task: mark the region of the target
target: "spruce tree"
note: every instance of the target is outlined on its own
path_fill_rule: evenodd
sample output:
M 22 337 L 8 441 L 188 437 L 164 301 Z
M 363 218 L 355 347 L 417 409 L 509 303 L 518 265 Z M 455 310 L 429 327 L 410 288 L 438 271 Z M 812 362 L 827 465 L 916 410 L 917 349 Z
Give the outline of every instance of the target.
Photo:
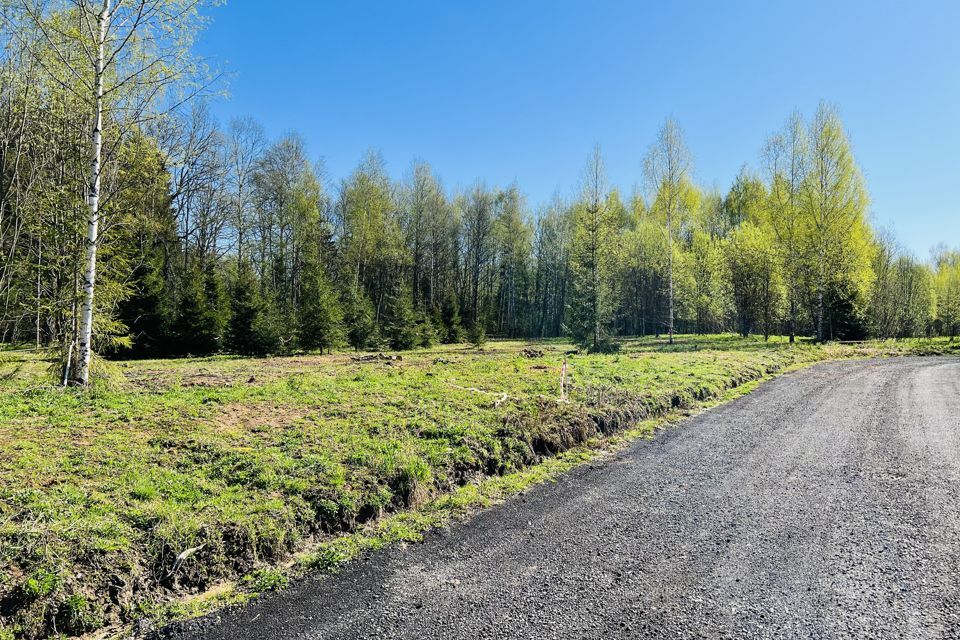
M 410 293 L 406 287 L 395 287 L 388 300 L 387 311 L 384 324 L 384 333 L 391 348 L 395 350 L 410 350 L 418 345 L 418 319 L 413 307 Z
M 582 200 L 575 209 L 572 256 L 573 292 L 569 315 L 569 330 L 576 343 L 592 351 L 608 351 L 614 348 L 610 338 L 611 324 L 615 310 L 614 303 L 613 269 L 615 220 L 612 214 L 613 209 L 607 201 L 606 184 L 602 160 L 598 147 L 588 164 L 584 177 Z
M 417 345 L 425 348 L 433 346 L 437 342 L 438 336 L 432 320 L 427 314 L 422 314 L 416 328 L 417 332 Z
M 316 349 L 330 351 L 343 343 L 343 328 L 344 316 L 340 301 L 319 262 L 308 265 L 305 273 L 299 315 L 299 336 L 300 346 L 305 349 Z
M 209 355 L 220 350 L 226 322 L 225 300 L 222 287 L 216 274 L 211 271 L 206 274 L 201 273 L 199 269 L 193 268 L 184 273 L 180 286 L 180 293 L 176 306 L 173 333 L 176 340 L 172 350 L 179 355 Z
M 487 338 L 485 329 L 483 323 L 478 320 L 472 323 L 467 333 L 467 339 L 477 350 L 481 349 L 486 342 Z
M 171 334 L 171 326 L 174 310 L 170 308 L 169 299 L 161 273 L 151 261 L 145 261 L 134 268 L 132 279 L 134 290 L 132 295 L 118 305 L 117 318 L 128 327 L 132 341 L 132 347 L 127 350 L 118 349 L 108 355 L 127 358 L 161 357 L 171 355 L 170 351 L 177 338 Z
M 354 289 L 348 293 L 344 318 L 347 341 L 355 350 L 362 350 L 374 348 L 378 345 L 380 338 L 376 322 L 374 307 L 368 296 L 362 290 Z
M 227 335 L 227 348 L 232 352 L 245 355 L 262 355 L 278 352 L 281 346 L 280 333 L 270 305 L 260 295 L 258 281 L 250 264 L 244 261 L 239 265 L 236 277 L 231 290 L 231 312 Z
M 447 296 L 444 302 L 441 315 L 442 319 L 442 342 L 449 344 L 455 344 L 464 341 L 465 334 L 460 315 L 458 299 L 455 293 Z

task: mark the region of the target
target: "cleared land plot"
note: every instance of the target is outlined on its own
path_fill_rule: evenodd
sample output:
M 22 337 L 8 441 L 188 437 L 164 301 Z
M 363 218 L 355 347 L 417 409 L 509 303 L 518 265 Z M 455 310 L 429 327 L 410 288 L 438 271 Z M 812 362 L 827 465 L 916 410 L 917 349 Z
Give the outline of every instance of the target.
M 74 634 L 157 612 L 156 603 L 211 589 L 226 579 L 244 578 L 249 592 L 277 586 L 282 577 L 265 569 L 288 559 L 297 551 L 370 526 L 386 513 L 407 510 L 490 476 L 505 475 L 647 419 L 720 397 L 729 389 L 796 365 L 837 357 L 891 353 L 956 351 L 946 342 L 819 347 L 718 336 L 682 339 L 674 348 L 653 340 L 628 341 L 620 355 L 570 356 L 567 403 L 560 400 L 560 372 L 569 344 L 492 343 L 481 354 L 460 345 L 404 354 L 402 360 L 355 361 L 352 354 L 261 359 L 224 358 L 121 363 L 112 382 L 89 392 L 50 388 L 45 363 L 16 353 L 0 357 L 0 634 L 16 629 L 25 636 L 61 631 Z M 324 566 L 338 560 L 322 553 L 312 564 Z

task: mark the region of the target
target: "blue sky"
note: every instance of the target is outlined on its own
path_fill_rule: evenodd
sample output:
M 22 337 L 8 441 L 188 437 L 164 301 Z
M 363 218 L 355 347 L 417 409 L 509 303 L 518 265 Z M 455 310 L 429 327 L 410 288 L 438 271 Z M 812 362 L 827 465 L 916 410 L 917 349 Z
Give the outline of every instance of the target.
M 641 182 L 641 160 L 663 119 L 670 114 L 681 124 L 695 159 L 695 175 L 700 184 L 726 189 L 744 162 L 759 169 L 759 151 L 766 137 L 796 108 L 809 117 L 822 99 L 839 107 L 870 189 L 875 223 L 893 227 L 904 245 L 922 258 L 936 242 L 960 245 L 960 1 L 924 1 L 574 2 L 560 0 L 310 1 L 227 0 L 197 48 L 231 74 L 229 97 L 213 105 L 220 119 L 250 114 L 263 123 L 271 137 L 298 130 L 335 181 L 349 174 L 368 148 L 381 150 L 392 176 L 402 177 L 416 157 L 432 163 L 450 190 L 468 186 L 480 177 L 492 186 L 518 181 L 533 209 L 556 193 L 570 196 L 594 143 L 602 145 L 611 182 L 627 192 Z

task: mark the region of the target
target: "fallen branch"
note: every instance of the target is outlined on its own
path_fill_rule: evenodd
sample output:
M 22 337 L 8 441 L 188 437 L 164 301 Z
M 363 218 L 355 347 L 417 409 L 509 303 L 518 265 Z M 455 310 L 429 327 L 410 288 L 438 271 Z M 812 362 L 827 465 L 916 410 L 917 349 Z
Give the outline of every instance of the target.
M 451 384 L 450 386 L 460 390 L 468 391 L 487 395 L 498 396 L 498 399 L 494 403 L 494 407 L 498 407 L 509 399 L 509 394 L 493 392 L 471 387 L 464 387 L 459 385 Z

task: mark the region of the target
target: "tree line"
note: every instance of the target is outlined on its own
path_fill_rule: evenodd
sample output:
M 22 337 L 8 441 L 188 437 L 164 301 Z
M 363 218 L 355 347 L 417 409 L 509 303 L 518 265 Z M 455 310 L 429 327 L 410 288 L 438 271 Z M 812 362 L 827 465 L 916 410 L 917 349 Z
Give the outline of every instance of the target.
M 431 166 L 418 160 L 399 181 L 391 178 L 379 153 L 368 152 L 349 176 L 333 181 L 295 133 L 271 140 L 253 118 L 218 124 L 202 94 L 204 65 L 188 56 L 189 44 L 202 26 L 201 3 L 190 0 L 2 2 L 5 45 L 0 76 L 0 342 L 60 347 L 67 365 L 64 377 L 85 382 L 90 351 L 119 358 L 216 354 L 267 354 L 348 347 L 406 349 L 441 342 L 482 342 L 487 335 L 530 338 L 569 336 L 591 351 L 612 350 L 621 336 L 729 331 L 831 340 L 956 334 L 960 326 L 960 253 L 939 248 L 928 262 L 904 252 L 891 235 L 870 225 L 868 191 L 837 111 L 824 104 L 809 120 L 795 114 L 763 144 L 756 173 L 745 167 L 725 193 L 696 184 L 691 156 L 678 123 L 668 118 L 649 148 L 637 153 L 639 189 L 626 195 L 607 182 L 600 148 L 590 154 L 575 196 L 531 208 L 518 184 L 496 187 L 481 182 L 451 193 Z

